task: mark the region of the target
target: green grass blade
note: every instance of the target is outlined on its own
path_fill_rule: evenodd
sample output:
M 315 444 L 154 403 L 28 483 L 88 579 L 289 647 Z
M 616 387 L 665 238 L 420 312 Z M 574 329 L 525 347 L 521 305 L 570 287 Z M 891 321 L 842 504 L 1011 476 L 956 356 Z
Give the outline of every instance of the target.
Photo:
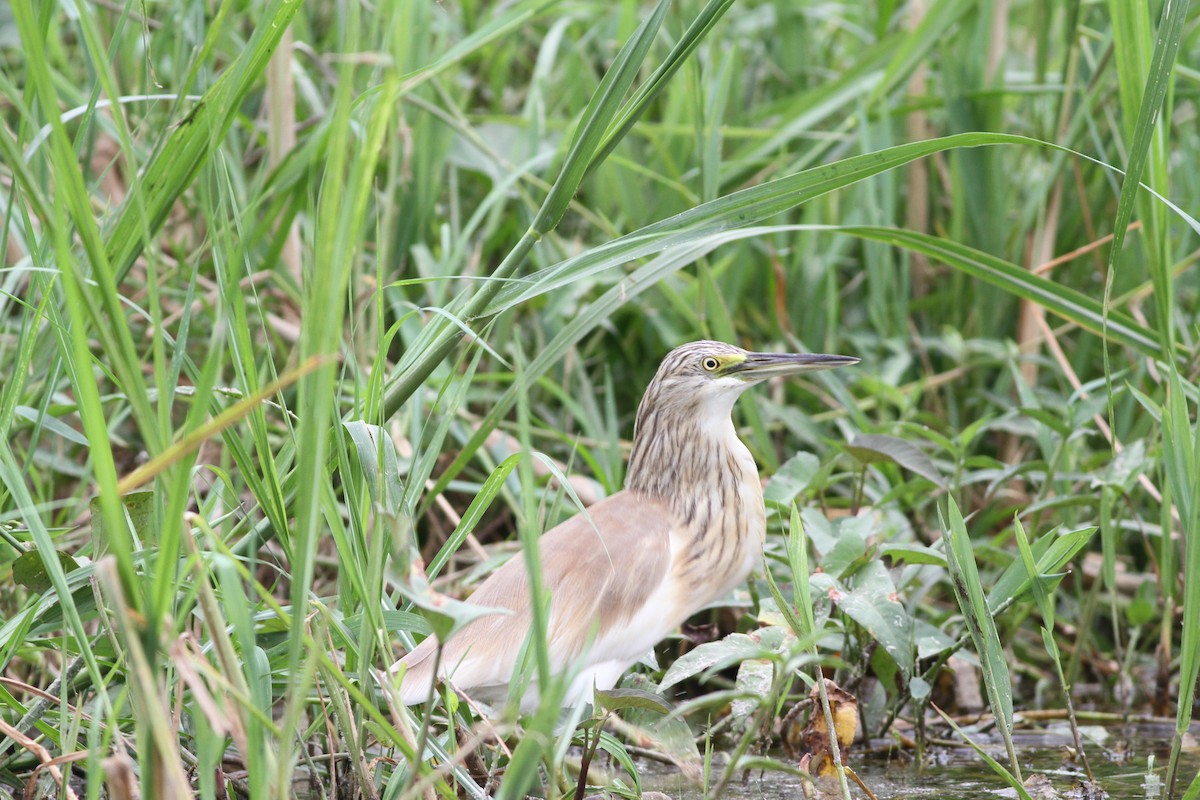
M 150 238 L 160 230 L 175 202 L 195 178 L 202 166 L 220 146 L 237 116 L 244 99 L 258 83 L 282 35 L 301 6 L 296 0 L 274 0 L 256 16 L 258 22 L 250 39 L 237 58 L 176 127 L 142 177 L 142 191 L 128 199 L 107 235 L 106 255 L 116 284 L 121 282 Z
M 1183 581 L 1184 589 L 1180 660 L 1179 695 L 1177 702 L 1176 732 L 1172 744 L 1167 784 L 1173 796 L 1183 739 L 1190 727 L 1197 678 L 1200 674 L 1200 487 L 1200 424 L 1191 422 L 1183 381 L 1173 368 L 1169 377 L 1169 390 L 1166 404 L 1163 409 L 1163 434 L 1164 468 L 1170 484 L 1172 497 L 1180 516 L 1185 555 Z
M 1015 296 L 1029 301 L 1089 331 L 1154 358 L 1168 360 L 1167 352 L 1154 331 L 1138 323 L 1130 315 L 1110 310 L 1106 316 L 1104 304 L 1075 289 L 1052 281 L 1008 261 L 953 241 L 918 232 L 891 228 L 841 227 L 842 232 L 904 248 L 950 266 L 972 277 L 998 287 Z M 1183 358 L 1187 355 L 1176 347 L 1175 358 Z
M 0 441 L 0 479 L 16 502 L 17 508 L 22 510 L 25 521 L 44 564 L 48 576 L 54 587 L 67 627 L 74 637 L 87 666 L 94 687 L 102 699 L 105 707 L 109 705 L 105 680 L 82 620 L 75 606 L 72 593 L 52 539 L 42 520 L 35 512 L 37 508 L 24 483 L 21 471 L 7 441 Z
M 524 456 L 520 454 L 515 454 L 505 459 L 489 476 L 472 500 L 455 529 L 447 538 L 446 542 L 427 566 L 427 575 L 431 579 L 436 576 L 478 523 L 487 509 L 497 496 L 514 469 Z
M 1170 82 L 1189 6 L 1189 0 L 1165 0 L 1159 28 L 1139 104 L 1113 228 L 1113 240 L 1110 247 L 1103 305 L 1108 308 L 1128 225 L 1133 216 L 1141 178 L 1149 159 L 1153 136 Z M 1144 23 L 1149 11 L 1147 7 L 1115 0 L 1111 5 L 1116 8 L 1115 38 L 1125 47 L 1118 47 L 1121 70 L 1122 101 L 1127 113 L 1132 111 L 1134 86 L 1142 71 L 1139 49 L 1148 37 L 1142 24 L 1127 25 L 1133 16 Z M 1171 310 L 1173 302 L 1170 274 L 1163 263 L 1152 270 L 1160 318 L 1157 331 L 1164 350 L 1170 348 L 1174 335 Z
M 1019 783 L 1022 775 L 1012 739 L 1013 707 L 1011 680 L 1006 657 L 980 581 L 971 542 L 963 518 L 953 497 L 948 497 L 948 510 L 949 524 L 946 528 L 950 540 L 946 552 L 953 588 L 980 661 L 989 703 L 1009 755 L 1010 767 Z
M 990 768 L 1006 782 L 1017 796 L 1023 800 L 1033 800 L 1031 796 L 1020 779 L 1019 775 L 1015 775 L 998 762 L 983 748 L 973 741 L 967 733 L 961 729 L 955 721 L 940 708 L 934 706 L 935 710 L 952 729 L 959 734 L 962 738 Z
M 618 114 L 610 127 L 606 130 L 593 158 L 586 168 L 588 172 L 606 159 L 646 111 L 648 107 L 662 91 L 677 71 L 694 51 L 733 4 L 734 0 L 709 0 L 672 49 L 670 53 L 646 82 L 642 84 Z

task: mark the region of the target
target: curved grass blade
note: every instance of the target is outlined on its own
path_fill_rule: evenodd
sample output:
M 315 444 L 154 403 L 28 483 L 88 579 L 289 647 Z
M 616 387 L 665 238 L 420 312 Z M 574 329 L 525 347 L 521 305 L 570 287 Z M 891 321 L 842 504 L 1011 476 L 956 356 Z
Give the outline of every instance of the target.
M 1153 331 L 1135 322 L 1132 317 L 1121 312 L 1109 312 L 1107 327 L 1103 304 L 1074 289 L 1039 276 L 1015 264 L 959 243 L 918 232 L 889 228 L 863 227 L 838 227 L 838 231 L 889 244 L 920 253 L 1040 306 L 1090 331 L 1154 358 L 1169 360 L 1168 354 Z M 1176 347 L 1176 358 L 1186 358 L 1186 354 Z
M 529 229 L 491 274 L 493 280 L 486 282 L 464 305 L 459 317 L 469 321 L 482 315 L 502 286 L 525 262 L 534 245 L 558 224 L 585 175 L 610 120 L 618 113 L 622 100 L 633 82 L 665 14 L 669 0 L 660 0 L 655 12 L 645 20 L 622 48 L 613 64 L 591 97 L 572 139 L 567 156 L 555 181 Z M 400 379 L 387 390 L 383 405 L 384 417 L 392 416 L 444 359 L 461 336 L 461 331 L 440 324 L 428 326 L 411 349 L 415 358 L 401 366 Z

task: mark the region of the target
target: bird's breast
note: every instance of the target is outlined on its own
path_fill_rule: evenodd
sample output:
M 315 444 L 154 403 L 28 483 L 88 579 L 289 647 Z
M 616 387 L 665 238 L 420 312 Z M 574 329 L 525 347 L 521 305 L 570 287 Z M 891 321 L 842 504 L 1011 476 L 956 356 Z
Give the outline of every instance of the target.
M 717 451 L 705 466 L 705 474 L 696 481 L 677 506 L 682 523 L 673 540 L 672 578 L 683 595 L 683 601 L 693 611 L 726 594 L 746 579 L 760 558 L 765 538 L 765 515 L 761 485 L 753 458 L 743 444 L 735 438 Z

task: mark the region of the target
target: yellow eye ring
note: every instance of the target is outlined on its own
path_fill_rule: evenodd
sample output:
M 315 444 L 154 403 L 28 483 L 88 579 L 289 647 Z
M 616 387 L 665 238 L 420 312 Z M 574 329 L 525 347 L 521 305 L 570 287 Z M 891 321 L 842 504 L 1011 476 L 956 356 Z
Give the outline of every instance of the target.
M 709 357 L 705 357 L 702 361 L 702 366 L 705 370 L 710 372 L 714 371 L 719 367 L 719 363 L 717 359 L 711 356 Z

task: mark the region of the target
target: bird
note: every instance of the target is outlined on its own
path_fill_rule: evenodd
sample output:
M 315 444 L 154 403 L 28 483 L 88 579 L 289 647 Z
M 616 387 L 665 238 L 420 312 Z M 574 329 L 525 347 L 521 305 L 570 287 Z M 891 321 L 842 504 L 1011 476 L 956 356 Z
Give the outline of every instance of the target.
M 753 352 L 718 341 L 694 341 L 672 349 L 663 359 L 639 405 L 624 488 L 544 533 L 539 541 L 543 584 L 549 591 L 547 631 L 550 666 L 556 675 L 571 675 L 563 706 L 572 707 L 592 701 L 594 689 L 610 690 L 631 666 L 698 610 L 742 584 L 761 559 L 766 527 L 762 484 L 755 461 L 732 424 L 733 403 L 748 388 L 767 379 L 856 364 L 860 359 L 841 355 Z M 426 703 L 440 678 L 470 698 L 494 705 L 504 703 L 531 625 L 531 591 L 524 558 L 509 560 L 481 583 L 466 602 L 507 612 L 478 616 L 442 643 L 432 634 L 391 667 L 404 705 Z M 534 677 L 519 700 L 522 713 L 538 708 L 539 690 Z

